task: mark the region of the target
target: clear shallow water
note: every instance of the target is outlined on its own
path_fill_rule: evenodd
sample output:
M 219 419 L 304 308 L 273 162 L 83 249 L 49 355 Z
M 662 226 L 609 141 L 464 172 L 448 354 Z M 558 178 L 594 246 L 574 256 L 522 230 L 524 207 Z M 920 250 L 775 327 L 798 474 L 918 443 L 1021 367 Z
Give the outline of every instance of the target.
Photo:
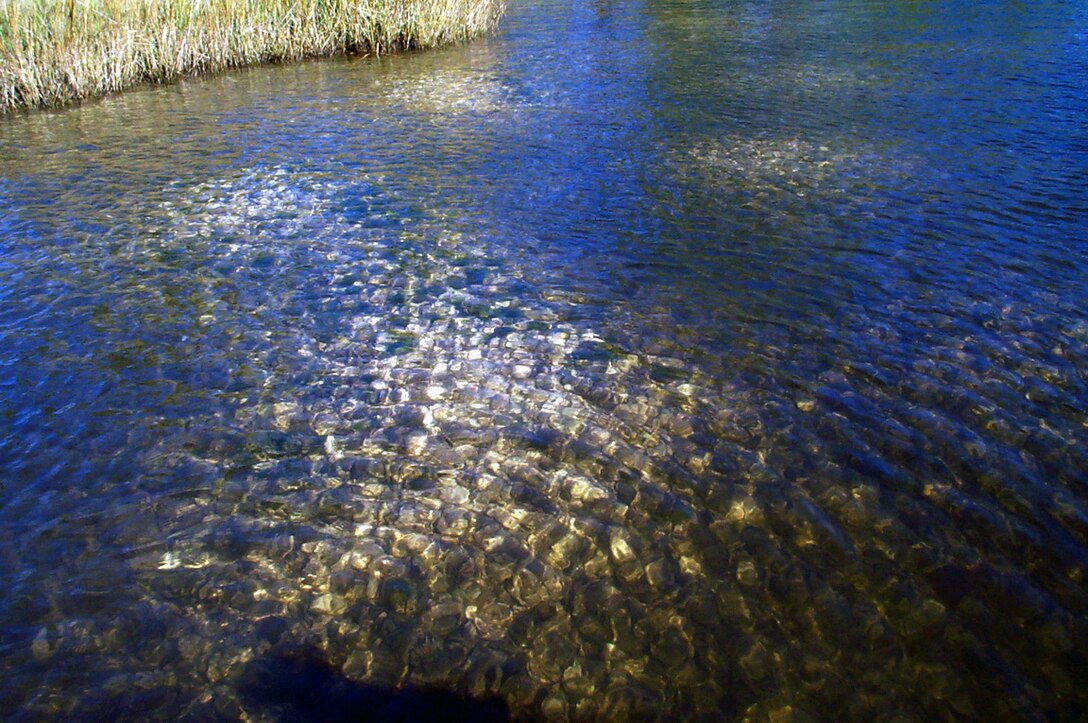
M 931 3 L 884 9 L 865 3 L 529 3 L 516 4 L 497 38 L 422 55 L 258 69 L 119 97 L 65 111 L 5 119 L 0 126 L 0 618 L 0 697 L 9 716 L 276 718 L 277 700 L 245 693 L 256 664 L 284 657 L 319 658 L 343 678 L 386 686 L 424 686 L 504 701 L 513 718 L 713 720 L 736 717 L 1074 719 L 1085 707 L 1088 547 L 1088 316 L 1085 305 L 1088 193 L 1088 17 L 1078 4 Z

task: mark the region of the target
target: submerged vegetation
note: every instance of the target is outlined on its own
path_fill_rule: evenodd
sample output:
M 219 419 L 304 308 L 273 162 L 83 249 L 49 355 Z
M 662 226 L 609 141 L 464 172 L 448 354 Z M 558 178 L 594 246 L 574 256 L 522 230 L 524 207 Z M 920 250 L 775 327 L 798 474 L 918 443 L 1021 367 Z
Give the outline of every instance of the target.
M 23 107 L 59 105 L 76 99 L 109 93 L 143 82 L 165 82 L 181 76 L 252 64 L 350 52 L 374 52 L 427 47 L 466 39 L 488 30 L 503 11 L 504 0 L 0 0 L 0 113 Z

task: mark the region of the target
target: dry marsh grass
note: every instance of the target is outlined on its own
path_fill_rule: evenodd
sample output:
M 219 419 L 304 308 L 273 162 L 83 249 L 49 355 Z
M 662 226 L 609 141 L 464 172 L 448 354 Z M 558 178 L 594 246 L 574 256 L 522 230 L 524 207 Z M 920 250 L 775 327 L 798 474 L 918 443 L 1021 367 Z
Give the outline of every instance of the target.
M 165 82 L 181 76 L 218 71 L 230 67 L 357 51 L 378 53 L 409 48 L 423 48 L 466 39 L 490 30 L 504 9 L 505 0 L 0 0 L 0 113 L 27 107 L 46 107 L 117 91 L 142 82 Z

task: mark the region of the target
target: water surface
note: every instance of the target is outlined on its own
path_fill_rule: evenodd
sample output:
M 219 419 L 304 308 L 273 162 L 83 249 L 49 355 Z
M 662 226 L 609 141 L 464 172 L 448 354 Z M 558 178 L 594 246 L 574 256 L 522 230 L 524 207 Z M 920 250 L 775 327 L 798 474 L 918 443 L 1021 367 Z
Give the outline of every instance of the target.
M 515 2 L 498 36 L 458 48 L 379 59 L 355 58 L 255 69 L 0 121 L 0 702 L 13 720 L 94 716 L 276 719 L 280 702 L 247 695 L 244 683 L 264 660 L 317 659 L 343 679 L 391 688 L 417 686 L 503 702 L 514 719 L 1076 719 L 1088 704 L 1088 303 L 1088 11 L 1079 3 L 791 1 Z

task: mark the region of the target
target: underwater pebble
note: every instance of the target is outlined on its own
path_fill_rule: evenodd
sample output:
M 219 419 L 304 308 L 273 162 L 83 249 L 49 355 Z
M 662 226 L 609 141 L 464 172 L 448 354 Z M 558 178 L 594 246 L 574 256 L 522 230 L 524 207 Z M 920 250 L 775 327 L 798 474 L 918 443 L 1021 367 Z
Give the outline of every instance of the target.
M 341 596 L 332 594 L 325 594 L 317 597 L 312 604 L 312 609 L 319 613 L 326 615 L 340 615 L 345 611 L 347 606 L 346 602 Z
M 630 542 L 630 538 L 624 533 L 617 530 L 612 533 L 610 541 L 610 551 L 613 558 L 616 562 L 623 564 L 633 562 L 636 556 Z

